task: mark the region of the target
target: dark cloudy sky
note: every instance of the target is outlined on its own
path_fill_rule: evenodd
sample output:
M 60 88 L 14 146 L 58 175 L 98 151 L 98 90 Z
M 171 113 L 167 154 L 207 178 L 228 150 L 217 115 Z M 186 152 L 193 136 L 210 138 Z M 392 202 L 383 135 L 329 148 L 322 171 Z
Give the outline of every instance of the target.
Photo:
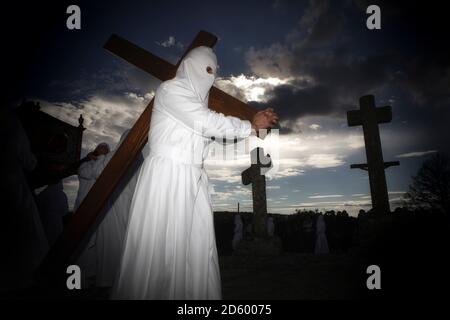
M 87 128 L 83 153 L 102 140 L 115 145 L 123 131 L 131 126 L 159 84 L 157 80 L 119 60 L 101 48 L 111 33 L 116 33 L 175 64 L 200 28 L 213 33 L 220 39 L 215 48 L 221 68 L 217 86 L 258 107 L 273 106 L 281 114 L 282 128 L 278 140 L 279 168 L 268 180 L 269 211 L 289 213 L 298 208 L 344 208 L 353 211 L 367 205 L 370 199 L 367 173 L 349 169 L 349 164 L 366 162 L 361 128 L 346 127 L 346 110 L 357 109 L 359 97 L 366 94 L 375 94 L 377 106 L 391 105 L 393 109 L 393 122 L 380 125 L 385 161 L 400 160 L 401 166 L 387 169 L 388 187 L 393 205 L 401 198 L 422 161 L 435 152 L 448 152 L 450 108 L 450 58 L 445 12 L 438 4 L 384 1 L 255 1 L 128 1 L 67 1 L 30 3 L 18 1 L 10 8 L 2 21 L 4 77 L 10 83 L 2 98 L 7 102 L 16 101 L 24 96 L 42 101 L 45 111 L 73 124 L 81 113 L 85 116 Z M 244 156 L 234 161 L 210 161 L 209 170 L 215 189 L 215 209 L 234 209 L 239 200 L 243 209 L 251 209 L 251 189 L 240 184 L 240 172 L 248 166 L 248 159 Z M 66 7 L 71 4 L 77 4 L 81 7 L 82 30 L 70 31 L 66 29 Z M 382 30 L 367 30 L 366 25 L 368 4 L 379 4 L 382 16 Z M 75 194 L 77 185 L 76 177 L 65 180 L 65 189 L 72 200 Z M 274 147 L 275 139 L 266 142 L 266 148 Z

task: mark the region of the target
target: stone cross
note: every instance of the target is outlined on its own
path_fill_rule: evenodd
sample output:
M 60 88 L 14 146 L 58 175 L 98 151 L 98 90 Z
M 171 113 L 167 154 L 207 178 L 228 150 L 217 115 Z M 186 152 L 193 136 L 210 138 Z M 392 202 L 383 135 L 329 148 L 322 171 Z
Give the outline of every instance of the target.
M 384 162 L 383 159 L 378 123 L 389 123 L 392 119 L 392 112 L 390 106 L 375 108 L 375 99 L 373 95 L 367 95 L 360 98 L 360 110 L 347 111 L 347 116 L 348 126 L 357 126 L 362 125 L 364 135 L 367 163 L 363 164 L 352 164 L 351 168 L 357 168 L 368 171 L 372 203 L 373 210 L 378 213 L 385 213 L 390 212 L 390 208 L 385 173 L 385 169 L 391 166 L 395 166 L 399 165 L 399 161 L 391 162 Z
M 267 235 L 266 224 L 267 210 L 266 187 L 265 173 L 273 166 L 269 155 L 265 156 L 263 148 L 257 147 L 251 151 L 251 165 L 249 168 L 242 172 L 242 183 L 245 185 L 252 184 L 253 211 L 254 215 L 253 222 L 253 228 L 255 237 L 260 238 L 265 238 Z
M 38 276 L 45 281 L 60 281 L 66 276 L 65 269 L 82 251 L 88 240 L 102 220 L 104 215 L 103 208 L 119 183 L 147 141 L 153 104 L 154 100 L 152 99 L 131 130 L 90 190 L 69 222 L 63 233 L 49 252 L 38 270 Z M 217 41 L 217 37 L 205 31 L 200 31 L 179 61 L 177 65 L 173 65 L 126 40 L 113 34 L 103 47 L 130 63 L 163 81 L 169 80 L 175 76 L 176 71 L 184 56 L 192 49 L 199 46 L 206 46 L 213 47 Z M 217 112 L 247 120 L 251 120 L 258 110 L 212 86 L 209 97 L 209 108 Z

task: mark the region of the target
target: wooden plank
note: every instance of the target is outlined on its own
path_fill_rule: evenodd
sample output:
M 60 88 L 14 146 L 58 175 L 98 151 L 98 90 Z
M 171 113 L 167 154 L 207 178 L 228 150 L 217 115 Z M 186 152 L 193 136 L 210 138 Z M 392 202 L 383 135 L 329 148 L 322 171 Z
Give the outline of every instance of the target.
M 198 35 L 176 66 L 171 64 L 165 60 L 156 56 L 136 45 L 116 35 L 112 35 L 103 47 L 128 62 L 145 71 L 162 81 L 168 80 L 174 77 L 178 65 L 187 53 L 191 49 L 201 45 L 205 45 L 213 47 L 217 40 L 217 38 L 209 33 L 201 30 Z M 209 107 L 213 110 L 228 115 L 234 116 L 242 119 L 251 121 L 254 115 L 258 110 L 213 86 L 210 92 Z
M 212 87 L 210 93 L 209 104 L 209 108 L 215 111 L 220 112 L 226 115 L 234 116 L 244 120 L 251 120 L 258 110 L 239 100 L 215 87 Z
M 165 60 L 156 56 L 136 45 L 116 35 L 112 35 L 105 44 L 104 48 L 131 64 L 163 81 L 170 79 L 175 75 L 176 70 L 174 66 Z
M 180 59 L 177 65 L 175 66 L 163 59 L 151 53 L 127 40 L 117 35 L 113 34 L 107 41 L 104 46 L 104 48 L 131 64 L 163 81 L 169 80 L 175 76 L 178 64 L 179 64 L 187 53 L 192 49 L 199 46 L 204 46 L 213 47 L 217 41 L 217 37 L 205 31 L 200 31 L 194 40 Z

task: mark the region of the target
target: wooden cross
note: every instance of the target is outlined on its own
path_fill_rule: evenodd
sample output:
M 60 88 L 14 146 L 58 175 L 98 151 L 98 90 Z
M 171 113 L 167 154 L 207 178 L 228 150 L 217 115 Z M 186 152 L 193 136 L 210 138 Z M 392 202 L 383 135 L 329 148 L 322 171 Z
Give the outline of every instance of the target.
M 367 164 L 353 164 L 349 167 L 362 169 L 368 171 L 372 202 L 372 206 L 375 212 L 382 213 L 390 212 L 390 208 L 385 173 L 385 169 L 391 166 L 398 166 L 400 161 L 390 162 L 384 162 L 383 159 L 378 123 L 389 123 L 392 119 L 392 114 L 391 107 L 387 106 L 378 108 L 375 107 L 375 99 L 373 95 L 367 95 L 360 98 L 360 110 L 347 111 L 348 126 L 358 126 L 362 124 L 364 136 L 367 160 Z
M 252 184 L 253 211 L 254 215 L 253 221 L 254 235 L 258 238 L 264 238 L 267 234 L 266 226 L 267 206 L 265 173 L 269 170 L 272 166 L 270 155 L 265 156 L 263 148 L 257 147 L 251 151 L 251 165 L 249 168 L 242 172 L 242 181 L 244 185 Z
M 64 279 L 67 266 L 80 254 L 89 238 L 103 219 L 104 212 L 103 208 L 119 183 L 147 141 L 153 104 L 154 100 L 152 99 L 110 161 L 72 217 L 62 234 L 51 249 L 38 270 L 38 277 L 43 280 L 60 282 Z M 217 37 L 205 31 L 200 31 L 194 40 L 175 66 L 116 35 L 112 35 L 103 47 L 130 63 L 163 81 L 169 80 L 175 76 L 176 71 L 184 56 L 192 49 L 199 46 L 213 47 L 217 41 Z M 258 110 L 212 86 L 209 97 L 209 108 L 215 111 L 250 121 Z

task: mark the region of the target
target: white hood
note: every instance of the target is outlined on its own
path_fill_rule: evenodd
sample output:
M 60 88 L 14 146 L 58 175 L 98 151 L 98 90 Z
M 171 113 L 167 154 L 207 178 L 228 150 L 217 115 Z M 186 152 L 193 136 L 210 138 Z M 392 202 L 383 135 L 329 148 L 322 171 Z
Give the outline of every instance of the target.
M 188 83 L 191 89 L 197 96 L 201 102 L 206 102 L 209 96 L 209 92 L 215 80 L 217 67 L 217 59 L 215 54 L 211 48 L 205 46 L 201 46 L 193 49 L 184 57 L 177 70 L 175 78 Z M 208 73 L 206 69 L 208 66 L 212 68 L 213 74 Z

